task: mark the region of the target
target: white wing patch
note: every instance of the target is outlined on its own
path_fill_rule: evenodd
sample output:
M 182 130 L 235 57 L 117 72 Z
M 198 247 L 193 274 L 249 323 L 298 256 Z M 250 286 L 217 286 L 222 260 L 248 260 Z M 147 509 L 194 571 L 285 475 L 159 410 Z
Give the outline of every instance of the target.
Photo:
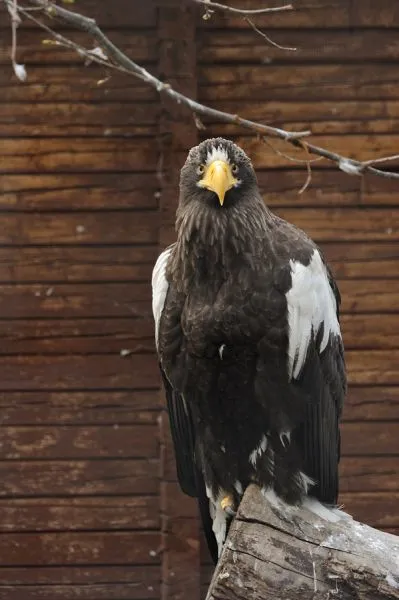
M 168 283 L 165 272 L 168 260 L 173 249 L 173 245 L 167 248 L 158 258 L 154 267 L 152 274 L 152 308 L 155 324 L 155 337 L 156 343 L 158 346 L 158 337 L 159 325 L 168 289 Z
M 326 348 L 330 335 L 340 336 L 340 329 L 336 313 L 337 308 L 334 294 L 329 283 L 327 272 L 319 252 L 315 249 L 310 262 L 307 266 L 298 261 L 290 261 L 292 280 L 292 286 L 286 294 L 288 313 L 289 341 L 288 354 L 288 372 L 290 378 L 298 378 L 306 359 L 307 352 L 312 336 L 316 335 L 322 323 L 325 327 L 319 349 L 320 353 Z

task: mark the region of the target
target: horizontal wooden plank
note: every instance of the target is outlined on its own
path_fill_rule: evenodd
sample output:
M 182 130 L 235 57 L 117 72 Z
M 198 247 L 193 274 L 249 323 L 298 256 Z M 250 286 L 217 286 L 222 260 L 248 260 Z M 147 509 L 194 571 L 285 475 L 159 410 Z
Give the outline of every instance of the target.
M 123 494 L 146 495 L 159 493 L 159 464 L 158 459 L 146 459 L 76 460 L 31 460 L 27 461 L 19 460 L 12 463 L 8 461 L 0 461 L 0 471 L 2 483 L 0 491 L 0 497 L 8 498 L 17 497 L 27 497 L 27 498 L 60 496 L 64 497 L 97 496 L 105 495 L 110 497 Z
M 109 583 L 73 585 L 68 584 L 62 585 L 33 585 L 15 586 L 11 587 L 0 584 L 0 597 L 3 593 L 6 600 L 19 600 L 23 597 L 24 600 L 75 600 L 79 597 L 79 600 L 140 600 L 155 599 L 159 598 L 161 592 L 159 584 L 146 586 L 146 588 L 141 581 L 137 583 L 122 583 L 116 582 L 109 584 Z
M 75 137 L 72 143 L 69 139 L 55 138 L 9 138 L 4 145 L 0 172 L 15 173 L 19 172 L 42 171 L 64 172 L 83 171 L 105 172 L 110 171 L 154 171 L 157 166 L 158 149 L 155 141 L 150 138 L 118 139 L 104 137 L 96 138 L 81 138 Z
M 366 350 L 350 350 L 346 352 L 346 361 L 348 373 L 348 379 L 350 384 L 364 385 L 368 384 L 373 385 L 399 385 L 399 373 L 397 367 L 399 363 L 399 350 L 395 349 L 391 350 Z
M 341 328 L 346 350 L 363 349 L 385 349 L 390 348 L 395 349 L 399 349 L 399 314 L 391 314 L 385 315 L 381 314 L 369 315 L 358 315 L 349 314 L 341 316 Z
M 234 67 L 222 65 L 204 65 L 198 67 L 199 101 L 210 102 L 233 98 L 259 100 L 263 99 L 265 94 L 265 81 L 267 81 L 267 95 L 268 101 L 282 100 L 287 101 L 292 100 L 293 89 L 297 101 L 323 100 L 332 101 L 371 99 L 379 98 L 380 100 L 397 99 L 399 94 L 395 84 L 395 74 L 396 68 L 394 64 L 384 63 L 378 65 L 378 69 L 372 64 L 366 62 L 357 65 L 329 64 L 318 65 L 306 64 L 299 69 L 294 65 L 267 65 L 239 64 Z
M 333 116 L 329 119 L 321 120 L 316 120 L 314 116 L 310 114 L 298 120 L 290 120 L 288 115 L 280 120 L 272 121 L 267 121 L 257 115 L 251 120 L 291 131 L 311 131 L 314 136 L 328 136 L 359 135 L 380 136 L 399 133 L 399 119 L 384 118 L 378 119 L 371 119 L 359 113 L 357 119 L 345 120 Z M 247 133 L 241 125 L 230 123 L 213 123 L 209 124 L 205 121 L 205 137 L 219 137 L 232 138 Z M 152 126 L 143 126 L 141 134 L 140 126 L 133 126 L 131 130 L 131 136 L 137 135 L 151 135 Z M 313 164 L 315 168 L 328 165 L 328 162 Z M 248 118 L 245 111 L 241 109 L 238 113 L 233 113 Z M 292 155 L 292 150 L 287 144 L 285 154 Z M 279 150 L 284 151 L 279 143 Z M 317 104 L 316 101 L 308 104 Z M 291 167 L 287 163 L 286 168 Z M 304 102 L 298 103 L 302 106 Z
M 86 68 L 82 65 L 59 65 L 56 70 L 52 65 L 30 65 L 27 71 L 28 78 L 23 84 L 14 76 L 11 63 L 7 71 L 6 67 L 1 70 L 0 83 L 0 90 L 2 102 L 7 103 L 65 102 L 66 97 L 72 103 L 123 102 L 158 102 L 158 93 L 147 84 L 133 76 L 113 72 L 110 78 L 107 69 L 93 64 Z M 152 73 L 156 75 L 155 66 L 148 66 Z
M 27 600 L 75 600 L 79 597 L 79 600 L 138 600 L 157 599 L 160 595 L 160 585 L 151 583 L 145 587 L 141 581 L 136 583 L 122 583 L 116 582 L 109 584 L 109 583 L 73 585 L 68 584 L 62 585 L 28 585 L 11 587 L 0 584 L 0 597 L 3 593 L 7 600 Z
M 391 207 L 387 208 L 372 208 L 364 209 L 346 207 L 338 208 L 288 208 L 283 207 L 273 209 L 276 214 L 299 227 L 317 242 L 356 241 L 391 241 L 399 239 L 399 230 L 392 225 L 399 220 L 399 209 Z M 169 215 L 174 222 L 174 211 Z
M 156 26 L 156 5 L 152 0 L 148 0 L 144 3 L 141 2 L 132 10 L 131 0 L 115 0 L 111 3 L 107 3 L 103 5 L 95 0 L 79 0 L 79 6 L 70 7 L 74 12 L 78 12 L 94 19 L 102 27 L 116 27 L 120 28 L 127 27 L 145 27 Z M 7 26 L 9 17 L 6 8 L 2 6 L 0 12 L 0 23 Z M 27 20 L 24 20 L 21 29 L 37 28 L 37 25 L 33 24 Z M 65 24 L 61 21 L 51 25 L 55 26 L 58 31 L 67 28 Z
M 159 104 L 152 103 L 140 104 L 133 103 L 123 104 L 112 104 L 62 103 L 52 104 L 43 102 L 35 104 L 33 111 L 30 103 L 1 104 L 0 129 L 0 135 L 6 137 L 61 137 L 104 136 L 108 138 L 115 136 L 124 138 L 156 135 L 158 131 Z
M 235 114 L 239 114 L 243 117 L 277 126 L 285 126 L 293 129 L 292 123 L 302 122 L 307 124 L 306 129 L 310 126 L 315 133 L 337 133 L 349 131 L 353 133 L 372 132 L 374 128 L 369 130 L 370 124 L 378 123 L 384 131 L 387 123 L 395 123 L 399 118 L 399 102 L 395 100 L 374 99 L 363 101 L 358 99 L 348 100 L 338 100 L 333 103 L 329 100 L 315 101 L 308 99 L 298 102 L 291 99 L 284 101 L 268 101 L 267 103 L 249 98 L 245 100 L 238 100 L 231 98 L 213 104 L 214 108 Z M 205 123 L 211 128 L 217 122 L 211 117 L 202 117 Z M 226 131 L 238 133 L 239 129 L 232 124 Z M 218 127 L 225 127 L 220 122 Z
M 100 354 L 119 353 L 123 358 L 132 353 L 155 352 L 153 319 L 92 319 L 56 320 L 49 319 L 40 321 L 28 319 L 10 320 L 0 320 L 0 333 L 3 343 L 0 347 L 0 355 L 25 354 Z M 342 316 L 341 324 L 346 350 L 399 348 L 399 320 L 396 315 L 358 315 L 348 314 Z
M 15 321 L 5 320 L 0 320 L 0 335 L 5 343 L 0 346 L 0 354 L 100 354 L 119 353 L 123 358 L 132 353 L 155 352 L 154 331 L 153 319 L 126 319 L 50 320 L 40 321 L 28 319 Z
M 72 285 L 58 284 L 53 286 L 37 284 L 17 285 L 3 285 L 0 297 L 0 314 L 2 318 L 26 318 L 28 314 L 30 318 L 55 318 L 59 317 L 66 318 L 105 316 L 151 317 L 151 291 L 149 283 L 111 283 L 106 285 L 100 284 L 76 284 Z
M 386 209 L 378 209 L 370 208 L 366 211 L 362 209 L 343 208 L 337 209 L 331 208 L 307 209 L 286 208 L 275 210 L 278 215 L 306 231 L 310 237 L 317 241 L 364 241 L 369 240 L 378 241 L 399 240 L 399 230 L 393 229 L 393 224 L 399 221 L 399 209 L 392 208 Z
M 156 208 L 158 204 L 157 191 L 159 184 L 154 174 L 142 173 L 73 173 L 41 174 L 36 173 L 27 175 L 4 174 L 0 179 L 0 209 L 17 211 L 24 210 L 71 210 L 141 208 Z
M 325 29 L 333 28 L 376 27 L 394 27 L 399 19 L 399 11 L 397 6 L 392 4 L 391 0 L 383 0 L 377 5 L 371 0 L 353 0 L 350 5 L 344 0 L 332 0 L 327 3 L 310 3 L 306 0 L 296 0 L 294 10 L 256 16 L 256 24 L 266 29 L 287 28 L 312 28 L 317 27 Z M 199 20 L 199 26 L 204 29 L 213 28 L 238 28 L 247 29 L 248 25 L 241 17 L 223 13 L 214 13 L 211 19 L 204 21 Z M 254 9 L 259 8 L 259 3 L 255 0 L 230 0 L 229 5 L 233 7 Z M 273 6 L 282 5 L 277 2 Z
M 159 498 L 154 496 L 142 496 L 138 497 L 118 496 L 120 497 L 70 498 L 0 499 L 0 508 L 2 515 L 0 526 L 0 533 L 11 532 L 56 531 L 77 531 L 81 530 L 100 531 L 133 530 L 160 529 L 160 519 Z
M 27 282 L 53 282 L 128 281 L 150 282 L 152 269 L 159 254 L 158 246 L 123 246 L 107 247 L 77 246 L 61 246 L 30 247 L 20 248 L 6 247 L 0 248 L 0 281 L 4 283 Z
M 347 157 L 366 161 L 394 154 L 399 142 L 399 134 L 385 135 L 377 135 L 371 134 L 355 135 L 313 135 L 308 140 L 317 146 L 326 148 Z M 283 140 L 273 140 L 271 147 L 251 136 L 235 138 L 235 140 L 247 153 L 254 163 L 255 169 L 273 167 L 283 167 L 292 166 L 292 161 L 285 157 L 284 153 L 295 159 L 297 158 L 303 161 L 309 160 L 309 155 L 303 150 L 290 147 Z M 331 168 L 332 162 L 318 162 L 316 166 Z M 399 160 L 390 162 L 390 168 L 398 167 Z
M 369 206 L 398 205 L 397 182 L 386 178 L 371 176 L 367 176 L 363 178 L 351 177 L 336 168 L 330 170 L 324 169 L 317 170 L 317 164 L 312 167 L 312 177 L 308 189 L 302 194 L 298 193 L 305 182 L 307 175 L 306 168 L 297 168 L 256 170 L 261 191 L 266 204 L 273 209 L 280 207 L 299 207 L 304 206 L 321 208 L 325 206 L 329 206 L 337 208 L 343 206 Z M 285 152 L 291 155 L 291 151 L 287 146 Z
M 131 458 L 142 457 L 153 458 L 158 456 L 158 429 L 156 425 L 117 425 L 111 426 L 88 426 L 84 427 L 68 426 L 39 426 L 35 427 L 19 426 L 3 426 L 1 430 L 2 434 L 2 444 L 0 452 L 0 460 L 19 459 L 31 458 L 36 459 L 43 458 L 57 460 L 95 458 Z
M 381 456 L 375 455 L 373 456 L 343 456 L 340 463 L 340 489 L 342 493 L 347 492 L 360 492 L 399 491 L 399 481 L 397 475 L 398 456 Z
M 360 455 L 378 455 L 382 454 L 399 455 L 399 438 L 397 435 L 398 426 L 397 422 L 379 421 L 381 422 L 345 422 L 341 424 L 342 444 L 342 453 L 345 456 Z
M 148 586 L 159 586 L 160 580 L 160 567 L 148 565 L 143 566 L 131 565 L 127 569 L 125 565 L 117 566 L 102 565 L 99 567 L 87 565 L 83 567 L 63 565 L 65 566 L 38 566 L 33 569 L 21 567 L 0 567 L 0 586 L 57 585 L 77 585 L 87 586 L 97 584 L 101 585 L 121 583 L 135 584 L 138 591 L 137 598 L 146 598 L 145 591 L 149 591 Z M 160 598 L 157 594 L 153 598 Z
M 148 282 L 151 277 L 151 272 L 159 253 L 158 246 L 123 245 L 117 246 L 50 246 L 14 248 L 13 246 L 0 248 L 0 282 L 5 283 L 25 282 L 40 283 L 107 281 L 105 282 Z M 340 279 L 377 279 L 398 278 L 399 245 L 395 242 L 362 243 L 358 242 L 341 242 L 322 242 L 321 247 L 336 277 Z
M 357 279 L 361 280 L 370 278 L 377 279 L 398 278 L 398 263 L 396 258 L 388 259 L 378 259 L 377 260 L 363 261 L 355 261 L 347 260 L 344 262 L 330 261 L 329 263 L 335 277 L 341 280 L 344 279 Z
M 399 526 L 399 514 L 398 510 L 399 502 L 399 492 L 381 492 L 379 493 L 341 493 L 339 500 L 340 504 L 343 504 L 343 510 L 349 513 L 357 520 L 374 527 L 391 527 Z
M 0 317 L 5 318 L 38 318 L 48 318 L 127 317 L 151 317 L 151 291 L 148 283 L 108 283 L 93 284 L 55 285 L 43 284 L 3 285 L 0 297 Z M 374 280 L 343 280 L 339 282 L 342 298 L 342 313 L 396 313 L 399 302 L 399 280 L 388 279 Z
M 30 391 L 8 392 L 0 395 L 0 423 L 8 425 L 73 425 L 122 424 L 155 423 L 164 399 L 158 390 L 144 390 L 112 391 L 101 391 L 62 392 L 50 391 L 34 392 Z
M 106 563 L 107 565 L 154 564 L 159 564 L 160 533 L 156 532 L 111 532 L 107 532 L 29 533 L 3 533 L 0 537 L 0 561 L 3 566 L 31 566 L 72 565 L 100 565 Z
M 107 355 L 96 354 L 84 355 L 55 355 L 50 358 L 48 356 L 24 355 L 19 356 L 13 355 L 2 357 L 2 375 L 0 390 L 47 390 L 84 389 L 147 388 L 153 388 L 158 379 L 158 369 L 155 354 L 131 354 L 127 356 L 111 354 Z M 397 368 L 399 357 L 399 350 L 347 350 L 346 355 L 349 383 L 360 385 L 368 384 L 399 385 L 399 375 Z
M 396 313 L 399 302 L 399 280 L 380 279 L 382 280 L 341 280 L 339 283 L 342 299 L 342 311 L 345 312 L 357 313 L 366 312 L 379 314 L 385 312 Z
M 18 40 L 18 60 L 28 68 L 32 64 L 60 65 L 65 64 L 69 65 L 75 63 L 83 66 L 84 62 L 76 51 L 61 46 L 44 44 L 43 40 L 52 39 L 50 35 L 44 31 L 40 32 L 32 30 L 22 31 Z M 156 43 L 157 38 L 156 29 L 106 29 L 106 35 L 125 53 L 139 63 L 156 62 L 158 57 Z M 0 49 L 0 64 L 9 66 L 10 62 L 9 48 L 11 44 L 11 27 L 3 31 L 2 38 L 3 43 Z M 71 29 L 68 33 L 68 39 L 80 46 L 88 48 L 96 46 L 92 39 L 85 33 Z
M 399 259 L 399 248 L 396 242 L 360 243 L 356 242 L 350 243 L 331 242 L 329 243 L 323 243 L 321 247 L 326 258 L 331 263 L 345 267 L 346 263 L 351 264 L 359 263 L 359 270 L 361 269 L 360 264 L 370 265 L 378 261 L 389 261 Z M 345 275 L 345 268 L 342 273 Z
M 347 421 L 359 421 L 386 420 L 399 421 L 399 387 L 373 386 L 368 385 L 366 386 L 350 386 L 348 392 L 344 407 L 343 418 Z
M 5 214 L 1 216 L 4 229 L 0 234 L 0 244 L 74 244 L 99 244 L 144 243 L 153 244 L 157 243 L 159 216 L 158 211 L 148 210 L 149 211 L 105 212 L 98 214 L 90 212 L 48 213 L 43 214 L 15 213 Z
M 35 355 L 19 356 L 3 356 L 2 361 L 2 378 L 0 384 L 0 390 L 31 390 L 40 389 L 54 390 L 70 389 L 147 388 L 154 388 L 158 380 L 158 367 L 155 354 L 131 354 L 123 357 L 119 353 L 106 355 L 69 355 L 48 357 Z
M 249 29 L 233 32 L 228 29 L 218 31 L 216 36 L 214 31 L 204 29 L 199 37 L 198 59 L 200 63 L 222 63 L 237 64 L 246 62 L 255 63 L 302 63 L 306 61 L 319 62 L 338 62 L 343 63 L 359 61 L 393 61 L 399 59 L 399 51 L 395 30 L 387 30 L 375 29 L 366 31 L 340 30 L 325 31 L 317 29 L 303 30 L 299 29 L 295 31 L 289 30 L 274 32 L 272 39 L 282 46 L 297 48 L 294 52 L 284 52 L 279 48 L 266 44 L 265 40 Z

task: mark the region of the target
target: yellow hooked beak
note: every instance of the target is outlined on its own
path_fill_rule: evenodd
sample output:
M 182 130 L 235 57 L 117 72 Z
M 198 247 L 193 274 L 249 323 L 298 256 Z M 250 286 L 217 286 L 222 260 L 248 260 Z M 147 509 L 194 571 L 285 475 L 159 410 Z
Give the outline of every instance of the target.
M 239 182 L 234 177 L 231 170 L 231 166 L 226 162 L 222 160 L 214 160 L 206 169 L 203 178 L 198 182 L 198 186 L 206 188 L 216 193 L 219 199 L 220 205 L 223 206 L 225 196 L 226 192 L 236 185 Z

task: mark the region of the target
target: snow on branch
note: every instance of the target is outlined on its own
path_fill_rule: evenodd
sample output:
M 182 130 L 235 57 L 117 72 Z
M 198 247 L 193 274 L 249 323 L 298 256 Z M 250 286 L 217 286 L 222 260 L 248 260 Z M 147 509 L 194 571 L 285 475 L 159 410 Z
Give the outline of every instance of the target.
M 93 19 L 64 8 L 48 0 L 26 0 L 25 6 L 18 5 L 18 0 L 2 0 L 10 13 L 14 41 L 17 23 L 21 16 L 34 22 L 53 37 L 56 44 L 73 49 L 88 62 L 95 62 L 112 69 L 137 77 L 155 89 L 158 93 L 166 95 L 179 104 L 185 106 L 192 111 L 198 127 L 202 126 L 199 116 L 210 117 L 219 123 L 232 123 L 255 133 L 262 139 L 277 138 L 305 151 L 307 155 L 315 155 L 336 163 L 340 169 L 351 175 L 362 176 L 365 172 L 388 178 L 399 179 L 399 173 L 378 168 L 373 165 L 399 158 L 399 155 L 384 157 L 366 161 L 360 161 L 343 156 L 337 153 L 311 143 L 306 139 L 311 135 L 311 131 L 289 131 L 247 119 L 238 115 L 219 110 L 198 102 L 174 89 L 170 84 L 163 82 L 129 57 L 106 36 Z M 74 42 L 56 31 L 32 14 L 34 6 L 35 14 L 59 19 L 65 23 L 92 36 L 97 45 L 90 49 Z M 291 4 L 271 9 L 259 9 L 251 12 L 204 0 L 190 0 L 196 4 L 200 4 L 211 9 L 223 10 L 240 14 L 244 17 L 279 10 L 292 9 Z M 15 59 L 16 45 L 15 40 L 12 50 L 13 65 L 19 66 Z M 308 178 L 306 186 L 309 182 L 310 160 L 308 161 Z

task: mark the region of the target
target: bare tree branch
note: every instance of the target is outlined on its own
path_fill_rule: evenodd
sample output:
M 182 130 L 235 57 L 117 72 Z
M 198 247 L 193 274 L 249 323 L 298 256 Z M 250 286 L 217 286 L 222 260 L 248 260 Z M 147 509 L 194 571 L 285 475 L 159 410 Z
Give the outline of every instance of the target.
M 260 30 L 250 18 L 244 16 L 244 20 L 249 24 L 251 28 L 263 38 L 267 41 L 267 43 L 279 49 L 287 51 L 296 51 L 297 49 L 298 48 L 292 47 L 287 47 L 280 45 L 272 40 L 269 36 Z
M 27 0 L 32 5 L 41 9 L 44 15 L 58 18 L 78 29 L 87 32 L 96 40 L 102 53 L 87 49 L 67 39 L 33 17 L 28 11 L 27 7 L 22 8 L 18 5 L 17 0 L 3 0 L 9 9 L 15 6 L 18 12 L 28 18 L 35 21 L 38 25 L 50 33 L 60 43 L 74 49 L 83 57 L 107 67 L 126 73 L 132 74 L 145 82 L 159 92 L 168 96 L 179 104 L 187 106 L 199 119 L 199 115 L 213 118 L 216 122 L 231 123 L 247 129 L 261 136 L 283 139 L 296 147 L 304 150 L 308 153 L 322 157 L 336 163 L 341 170 L 351 175 L 361 176 L 366 172 L 388 178 L 399 179 L 399 173 L 375 168 L 374 164 L 398 158 L 398 156 L 392 156 L 366 161 L 352 159 L 311 143 L 303 138 L 311 135 L 311 131 L 290 131 L 260 123 L 243 118 L 238 115 L 218 110 L 198 102 L 182 94 L 174 89 L 167 83 L 163 82 L 138 64 L 133 61 L 116 46 L 110 40 L 97 25 L 95 20 L 71 11 L 59 6 L 48 0 Z M 197 1 L 202 4 L 213 4 L 208 2 Z M 305 163 L 311 162 L 306 158 Z
M 277 7 L 273 7 L 248 10 L 250 9 L 242 9 L 230 7 L 230 6 L 207 0 L 191 0 L 195 3 L 203 6 L 207 9 L 215 10 L 219 10 L 225 12 L 243 16 L 250 15 L 254 16 L 259 15 L 270 13 L 274 13 L 289 10 L 293 10 L 293 5 L 291 4 L 284 5 Z

